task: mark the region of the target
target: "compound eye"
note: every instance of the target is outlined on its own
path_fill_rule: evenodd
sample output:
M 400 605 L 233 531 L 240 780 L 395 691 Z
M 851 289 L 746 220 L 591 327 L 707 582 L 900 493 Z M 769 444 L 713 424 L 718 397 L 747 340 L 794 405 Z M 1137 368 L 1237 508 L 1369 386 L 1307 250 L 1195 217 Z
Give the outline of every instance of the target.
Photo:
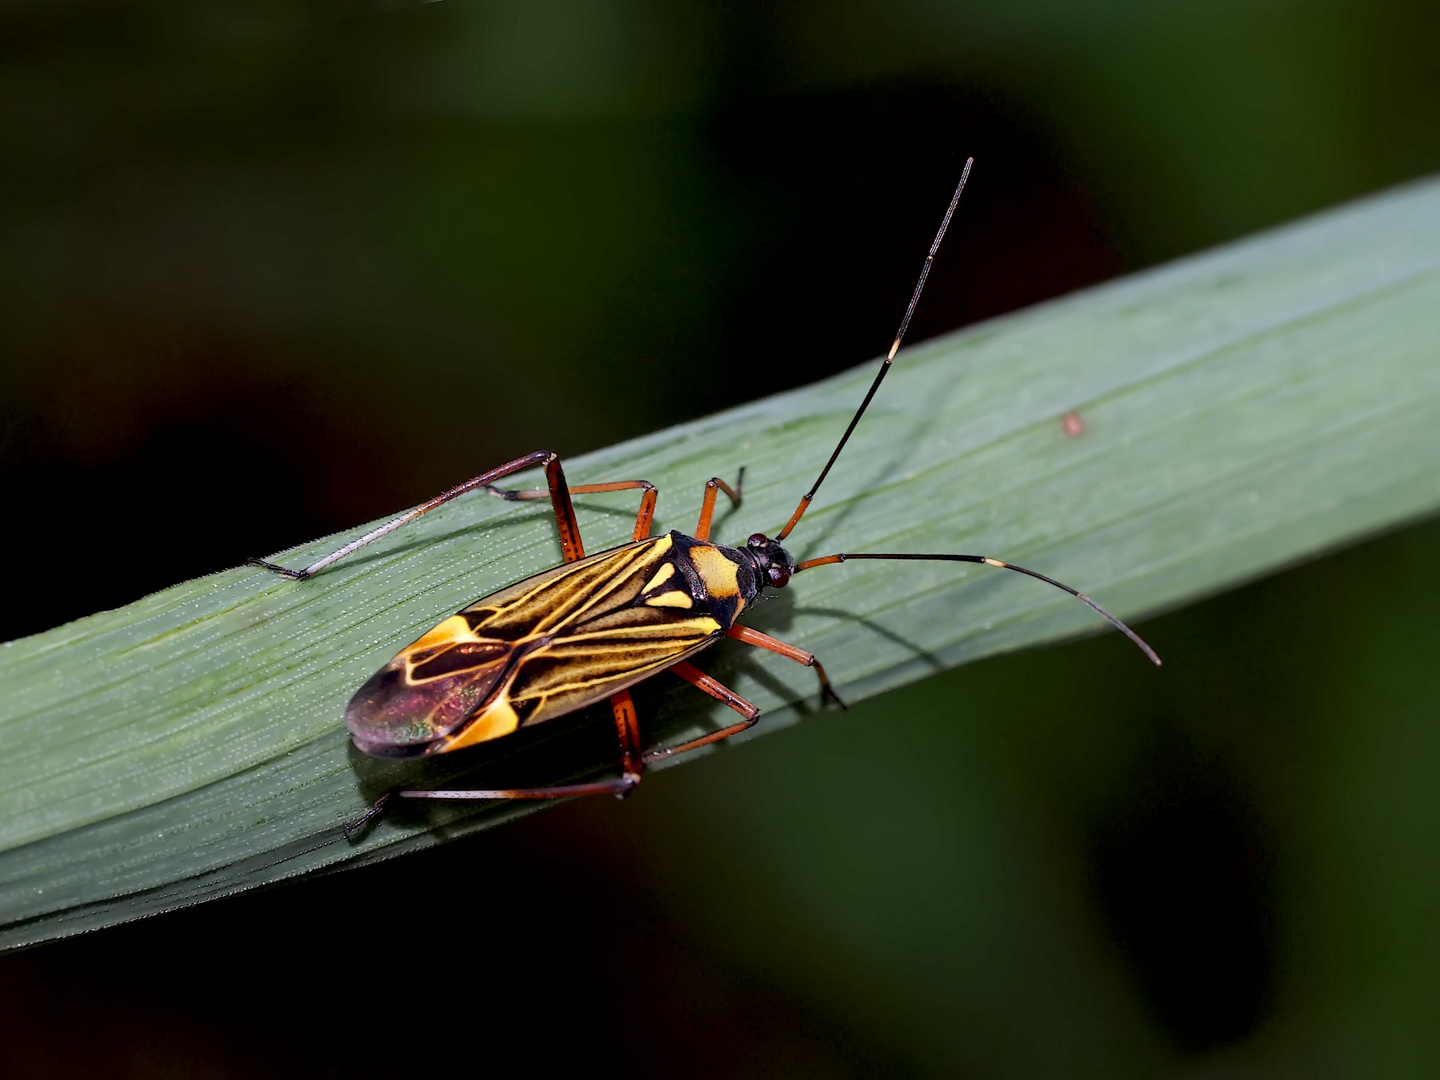
M 768 569 L 768 574 L 771 585 L 776 588 L 782 588 L 787 585 L 791 575 L 789 571 L 782 567 L 777 565 L 771 565 Z
M 746 545 L 753 547 L 762 547 L 768 543 L 768 538 L 763 534 L 758 533 L 750 535 Z

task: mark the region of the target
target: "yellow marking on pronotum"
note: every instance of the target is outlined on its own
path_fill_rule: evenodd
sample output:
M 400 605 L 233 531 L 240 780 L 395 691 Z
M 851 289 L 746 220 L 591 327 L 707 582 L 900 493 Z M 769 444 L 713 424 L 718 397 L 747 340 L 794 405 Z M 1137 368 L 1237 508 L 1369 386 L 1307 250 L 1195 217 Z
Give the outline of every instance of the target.
M 675 589 L 649 599 L 645 601 L 646 606 L 678 608 L 688 609 L 693 607 L 693 600 L 689 594 L 679 589 Z
M 690 550 L 691 561 L 703 581 L 710 596 L 717 599 L 726 599 L 739 595 L 738 566 L 715 548 L 697 545 Z

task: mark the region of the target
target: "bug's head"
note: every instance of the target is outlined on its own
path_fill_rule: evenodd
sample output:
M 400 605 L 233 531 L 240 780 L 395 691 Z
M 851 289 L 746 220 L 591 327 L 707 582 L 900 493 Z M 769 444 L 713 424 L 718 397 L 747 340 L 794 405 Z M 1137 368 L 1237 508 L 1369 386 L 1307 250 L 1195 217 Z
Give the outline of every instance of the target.
M 777 588 L 785 587 L 794 571 L 795 563 L 792 557 L 779 542 L 759 533 L 750 536 L 747 542 L 747 550 L 756 560 L 761 577 L 762 585 Z

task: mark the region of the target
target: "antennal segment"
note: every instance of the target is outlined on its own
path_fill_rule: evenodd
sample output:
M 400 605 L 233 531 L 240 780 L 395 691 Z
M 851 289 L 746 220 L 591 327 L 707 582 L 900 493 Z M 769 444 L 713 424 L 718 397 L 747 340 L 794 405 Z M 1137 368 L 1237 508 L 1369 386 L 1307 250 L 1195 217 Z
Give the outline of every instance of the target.
M 776 537 L 776 541 L 783 541 L 794 528 L 804 514 L 868 407 L 889 370 L 900 347 L 926 282 L 936 254 L 955 211 L 973 165 L 972 157 L 967 159 L 959 182 L 926 258 L 910 301 L 889 351 L 862 402 L 814 484 L 801 500 L 793 515 Z
M 1068 585 L 1035 571 L 986 556 L 958 554 L 910 554 L 840 553 L 799 562 L 793 570 L 794 574 L 817 566 L 835 564 L 857 559 L 880 560 L 941 561 L 983 564 L 1020 573 L 1055 587 L 1079 599 L 1103 617 L 1133 642 L 1155 666 L 1161 666 L 1161 658 L 1137 633 L 1090 598 Z

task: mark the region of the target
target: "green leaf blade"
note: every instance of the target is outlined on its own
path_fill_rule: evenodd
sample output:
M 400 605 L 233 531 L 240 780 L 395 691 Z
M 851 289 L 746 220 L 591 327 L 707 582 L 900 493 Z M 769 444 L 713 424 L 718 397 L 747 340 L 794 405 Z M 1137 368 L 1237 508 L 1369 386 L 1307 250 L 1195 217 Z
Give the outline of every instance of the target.
M 1169 608 L 1433 510 L 1440 504 L 1440 356 L 1440 184 L 1427 182 L 907 350 L 791 545 L 800 557 L 838 551 L 959 551 L 1001 557 L 1069 582 L 1123 616 Z M 349 749 L 340 720 L 350 693 L 400 647 L 463 604 L 557 561 L 553 527 L 544 511 L 468 496 L 303 584 L 244 567 L 211 576 L 1 648 L 0 945 L 23 944 L 326 868 L 390 856 L 516 815 L 524 806 L 447 806 L 386 818 L 352 846 L 338 827 L 415 766 L 372 761 Z M 807 573 L 747 622 L 819 653 L 844 694 L 857 699 L 984 655 L 1104 628 L 1089 610 L 1058 592 L 987 567 L 853 562 Z M 657 528 L 692 529 L 704 479 L 748 465 L 745 507 L 720 525 L 722 541 L 779 528 L 842 429 L 874 371 L 869 365 L 829 381 L 567 462 L 572 482 L 645 476 L 662 487 Z M 555 770 L 552 780 L 603 772 L 614 754 L 573 724 L 479 758 L 422 766 L 436 786 L 477 766 L 493 778 Z M 706 656 L 704 665 L 767 711 L 754 736 L 793 721 L 814 705 L 812 673 L 725 644 Z M 676 682 L 649 690 L 645 723 L 653 742 L 669 742 L 716 723 L 716 706 Z M 596 551 L 627 538 L 623 498 L 580 499 L 587 548 Z M 363 526 L 284 556 L 294 566 L 364 531 Z M 1069 438 L 1060 418 L 1076 410 L 1086 433 Z

